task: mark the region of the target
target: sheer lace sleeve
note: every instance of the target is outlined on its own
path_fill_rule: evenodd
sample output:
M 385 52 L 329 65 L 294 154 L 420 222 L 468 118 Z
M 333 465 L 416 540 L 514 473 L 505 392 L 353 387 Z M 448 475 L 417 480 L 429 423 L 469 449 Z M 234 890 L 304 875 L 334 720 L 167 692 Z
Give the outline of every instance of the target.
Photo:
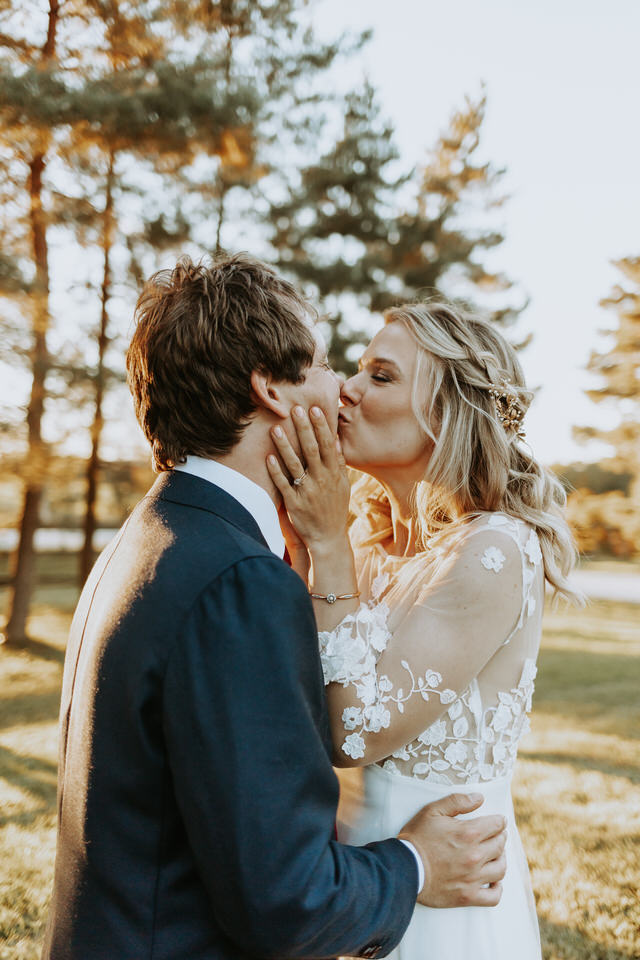
M 516 540 L 498 527 L 475 529 L 472 525 L 436 566 L 437 572 L 421 587 L 407 612 L 390 628 L 389 607 L 382 601 L 375 602 L 376 584 L 372 590 L 374 600 L 343 620 L 333 632 L 319 635 L 337 764 L 371 763 L 387 757 L 413 739 L 430 724 L 437 720 L 509 639 L 521 620 L 525 593 L 523 553 Z

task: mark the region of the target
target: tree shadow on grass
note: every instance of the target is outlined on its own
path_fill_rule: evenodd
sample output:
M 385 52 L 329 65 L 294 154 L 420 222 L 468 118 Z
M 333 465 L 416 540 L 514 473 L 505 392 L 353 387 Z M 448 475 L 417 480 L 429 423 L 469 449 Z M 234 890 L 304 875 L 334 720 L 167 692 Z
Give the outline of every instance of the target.
M 10 814 L 0 813 L 0 826 L 10 823 L 28 825 L 41 815 L 54 812 L 57 792 L 57 764 L 41 758 L 18 754 L 4 746 L 0 746 L 0 777 L 9 783 L 40 801 L 40 805 L 36 810 L 18 811 Z
M 599 943 L 577 929 L 554 923 L 539 917 L 540 929 L 544 959 L 555 956 L 568 960 L 637 960 L 637 954 L 624 952 L 612 947 Z
M 582 770 L 592 770 L 608 775 L 625 778 L 634 784 L 640 783 L 640 768 L 624 764 L 618 764 L 604 760 L 579 756 L 570 753 L 554 752 L 543 752 L 520 750 L 518 756 L 524 759 L 554 764 L 566 764 Z
M 52 661 L 63 664 L 65 655 L 65 649 L 53 645 L 45 641 L 33 638 L 28 638 L 23 642 L 22 649 L 34 656 L 48 661 Z
M 19 644 L 11 645 L 0 644 L 0 654 L 5 650 L 12 653 L 20 653 L 25 652 L 37 658 L 62 664 L 65 656 L 65 649 L 54 645 L 42 640 L 28 637 L 22 640 Z
M 56 686 L 37 693 L 26 693 L 11 697 L 1 697 L 0 702 L 0 730 L 18 726 L 55 721 L 59 717 L 60 701 L 60 687 Z

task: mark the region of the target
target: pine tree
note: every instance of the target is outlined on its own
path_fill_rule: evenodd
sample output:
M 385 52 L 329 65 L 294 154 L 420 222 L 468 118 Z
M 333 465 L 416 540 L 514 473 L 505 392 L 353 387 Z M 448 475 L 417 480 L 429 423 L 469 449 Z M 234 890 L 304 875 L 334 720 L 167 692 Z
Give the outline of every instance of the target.
M 85 582 L 94 561 L 93 540 L 96 527 L 96 515 L 95 511 L 100 463 L 100 445 L 104 421 L 104 398 L 109 385 L 110 373 L 107 366 L 107 350 L 109 342 L 109 319 L 108 308 L 111 295 L 112 273 L 112 254 L 116 221 L 114 209 L 115 161 L 115 153 L 112 149 L 108 155 L 108 163 L 105 180 L 104 205 L 101 218 L 100 239 L 102 251 L 103 268 L 100 295 L 100 318 L 97 334 L 97 362 L 94 380 L 94 411 L 91 426 L 91 450 L 86 469 L 86 490 L 83 546 L 80 554 L 79 575 L 80 586 Z
M 24 636 L 33 572 L 33 534 L 38 524 L 38 501 L 46 478 L 50 444 L 42 437 L 42 414 L 57 402 L 92 402 L 91 453 L 88 461 L 84 569 L 89 565 L 105 395 L 114 380 L 107 358 L 114 335 L 108 326 L 110 295 L 123 276 L 114 274 L 114 251 L 129 250 L 129 267 L 138 282 L 155 267 L 153 252 L 193 238 L 208 250 L 222 247 L 225 223 L 261 219 L 253 209 L 256 183 L 269 171 L 268 149 L 275 146 L 279 125 L 294 142 L 308 131 L 315 101 L 311 82 L 333 62 L 342 42 L 319 44 L 302 20 L 306 0 L 192 2 L 185 0 L 71 0 L 64 4 L 51 0 L 47 27 L 35 2 L 23 18 L 25 4 L 9 0 L 0 10 L 3 52 L 0 68 L 1 162 L 7 165 L 12 203 L 25 206 L 26 191 L 16 179 L 35 156 L 41 161 L 25 222 L 31 231 L 40 222 L 39 258 L 24 251 L 28 232 L 10 237 L 3 223 L 0 286 L 3 334 L 13 326 L 34 381 L 28 422 L 29 440 L 24 470 L 26 492 L 9 627 L 10 640 Z M 58 244 L 69 244 L 69 233 L 76 232 L 101 250 L 102 277 L 88 281 L 96 293 L 98 319 L 93 360 L 87 329 L 77 329 L 66 348 L 52 357 L 46 347 L 45 313 L 49 329 L 54 320 L 47 304 L 34 321 L 35 349 L 27 351 L 19 338 L 19 310 L 31 309 L 33 290 L 47 290 L 56 280 L 43 271 L 42 238 L 53 223 Z M 40 49 L 28 38 L 45 29 L 47 41 Z M 127 229 L 122 229 L 125 196 Z
M 82 185 L 79 194 L 73 197 L 61 197 L 61 204 L 80 241 L 92 240 L 99 248 L 102 264 L 99 286 L 99 320 L 94 330 L 86 331 L 88 342 L 95 346 L 94 362 L 81 357 L 81 365 L 71 364 L 66 369 L 73 382 L 84 381 L 92 409 L 90 428 L 90 453 L 86 463 L 86 487 L 82 546 L 79 558 L 79 586 L 83 585 L 94 562 L 93 540 L 97 524 L 96 507 L 101 469 L 100 448 L 105 420 L 105 401 L 110 388 L 123 380 L 122 364 L 115 368 L 108 363 L 109 348 L 118 339 L 110 327 L 109 309 L 114 285 L 118 279 L 113 260 L 123 233 L 121 225 L 123 211 L 130 207 L 132 193 L 136 192 L 140 201 L 138 208 L 143 218 L 147 207 L 139 191 L 131 190 L 119 169 L 134 160 L 144 168 L 152 169 L 161 163 L 166 153 L 174 154 L 171 123 L 155 142 L 155 151 L 149 156 L 148 148 L 140 149 L 141 141 L 148 139 L 152 120 L 143 134 L 136 123 L 128 131 L 125 124 L 92 124 L 89 128 L 82 122 L 74 126 L 64 150 L 65 162 Z M 114 97 L 120 88 L 112 89 L 111 115 L 117 117 L 129 115 L 132 98 L 138 97 L 143 108 L 146 83 L 140 76 L 140 69 L 151 68 L 157 73 L 159 66 L 166 62 L 166 44 L 159 39 L 144 9 L 113 1 L 108 5 L 87 0 L 95 28 L 101 28 L 93 62 L 78 72 L 90 92 L 98 79 L 103 85 L 112 84 L 127 71 L 132 80 L 122 92 L 119 103 Z M 188 231 L 181 231 L 181 238 L 188 236 Z
M 183 188 L 195 234 L 206 248 L 216 252 L 247 246 L 253 250 L 263 245 L 266 204 L 262 184 L 267 180 L 266 195 L 275 181 L 286 181 L 294 172 L 302 154 L 314 149 L 314 138 L 324 103 L 331 98 L 324 86 L 319 93 L 320 80 L 338 57 L 347 55 L 359 46 L 360 39 L 348 44 L 341 36 L 330 42 L 318 42 L 305 14 L 308 6 L 306 0 L 280 0 L 276 3 L 247 0 L 224 0 L 213 4 L 177 4 L 186 14 L 190 38 L 203 37 L 219 51 L 222 63 L 220 81 L 227 87 L 249 76 L 260 106 L 250 117 L 251 128 L 228 130 L 224 149 L 210 164 L 186 172 Z
M 56 57 L 56 38 L 63 9 L 56 0 L 50 0 L 46 39 L 38 52 L 23 36 L 6 32 L 3 37 L 5 52 L 0 68 L 0 118 L 3 144 L 15 179 L 27 171 L 26 184 L 15 192 L 19 204 L 28 193 L 29 204 L 26 218 L 31 247 L 30 265 L 21 271 L 27 280 L 32 316 L 33 342 L 29 360 L 33 386 L 27 414 L 28 447 L 24 498 L 7 633 L 10 643 L 24 639 L 34 573 L 34 535 L 39 523 L 39 506 L 50 454 L 41 430 L 52 364 L 46 342 L 50 323 L 49 293 L 51 285 L 47 228 L 52 219 L 52 198 L 56 193 L 54 180 L 45 182 L 47 160 L 58 177 L 64 179 L 62 163 L 77 151 L 102 151 L 114 156 L 135 146 L 137 156 L 161 156 L 166 171 L 178 170 L 202 154 L 224 154 L 228 130 L 242 130 L 245 117 L 256 111 L 257 98 L 248 80 L 219 90 L 220 55 L 158 58 L 163 49 L 155 42 L 142 49 L 137 43 L 144 27 L 144 12 L 155 5 L 145 4 L 128 19 L 137 34 L 132 45 L 135 57 L 126 58 L 123 4 L 80 3 L 65 6 L 64 56 Z M 108 12 L 103 49 L 100 33 L 97 45 L 81 54 L 72 45 L 83 38 L 85 21 L 90 19 L 95 7 Z M 18 276 L 15 267 L 25 260 L 22 236 L 16 242 L 17 255 L 4 257 L 4 279 Z M 97 384 L 94 446 L 99 441 L 101 376 L 99 359 Z M 8 26 L 17 29 L 14 3 L 3 10 Z M 106 53 L 109 49 L 118 51 L 117 62 Z M 101 350 L 106 346 L 105 330 L 100 334 Z M 103 303 L 102 325 L 107 316 Z
M 39 520 L 39 510 L 47 458 L 47 451 L 42 432 L 45 398 L 45 386 L 49 363 L 47 336 L 50 320 L 49 298 L 50 284 L 46 210 L 44 200 L 44 179 L 51 136 L 46 120 L 46 103 L 42 109 L 37 109 L 29 130 L 22 130 L 15 115 L 2 136 L 2 145 L 9 155 L 10 176 L 21 178 L 22 190 L 19 199 L 24 207 L 28 206 L 24 219 L 25 233 L 18 239 L 29 244 L 30 271 L 17 265 L 25 258 L 19 243 L 19 255 L 9 265 L 8 278 L 14 281 L 18 289 L 10 290 L 7 285 L 6 259 L 4 293 L 29 292 L 31 331 L 30 361 L 32 381 L 26 416 L 30 469 L 24 488 L 18 548 L 14 560 L 13 591 L 6 631 L 7 642 L 20 642 L 25 636 L 26 621 L 34 577 L 34 539 Z M 3 44 L 9 49 L 9 69 L 20 68 L 25 79 L 25 93 L 29 96 L 28 83 L 37 71 L 47 73 L 55 59 L 60 16 L 59 0 L 49 0 L 45 35 L 39 47 L 24 39 L 2 35 Z M 27 305 L 23 296 L 20 305 L 23 310 Z
M 301 70 L 310 70 L 310 54 L 314 54 L 316 71 L 333 58 L 333 47 L 318 47 L 310 34 L 298 39 L 293 51 L 282 53 L 283 40 L 295 37 L 297 0 L 264 5 L 242 0 L 215 4 L 199 5 L 165 4 L 163 13 L 198 52 L 196 65 L 213 64 L 219 101 L 225 96 L 231 101 L 246 84 L 246 65 L 249 60 L 266 80 L 259 91 L 252 80 L 253 99 L 238 111 L 241 121 L 222 130 L 219 144 L 210 144 L 198 134 L 196 116 L 190 144 L 192 163 L 180 163 L 172 144 L 172 128 L 164 126 L 164 138 L 155 141 L 153 154 L 139 148 L 142 133 L 134 128 L 130 137 L 119 123 L 115 141 L 105 130 L 103 152 L 109 152 L 109 169 L 100 233 L 104 267 L 101 288 L 101 320 L 97 339 L 98 361 L 92 380 L 95 391 L 94 417 L 91 429 L 92 451 L 88 461 L 84 544 L 80 560 L 80 579 L 83 583 L 93 561 L 92 540 L 96 524 L 95 511 L 100 439 L 103 423 L 103 398 L 111 376 L 104 361 L 107 344 L 107 310 L 112 272 L 110 245 L 121 232 L 116 195 L 125 185 L 114 181 L 115 160 L 124 153 L 162 173 L 169 156 L 169 176 L 165 175 L 162 210 L 153 215 L 156 204 L 147 200 L 137 208 L 144 222 L 137 234 L 125 237 L 131 256 L 130 269 L 138 281 L 142 280 L 141 257 L 147 251 L 171 248 L 195 235 L 199 225 L 206 222 L 208 245 L 211 241 L 211 219 L 215 220 L 215 253 L 221 250 L 221 236 L 231 193 L 250 190 L 266 169 L 255 157 L 265 120 L 273 111 L 274 99 L 290 91 Z M 157 58 L 169 56 L 138 11 L 113 2 L 107 8 L 101 3 L 93 4 L 104 26 L 103 54 L 107 65 L 107 76 L 136 68 L 144 56 Z M 174 217 L 168 208 L 167 197 L 173 198 Z M 210 117 L 209 129 L 215 129 L 217 117 Z M 289 69 L 285 82 L 281 75 L 284 64 Z M 183 206 L 190 212 L 188 218 L 180 211 Z M 190 115 L 186 102 L 183 113 Z
M 640 258 L 625 258 L 614 262 L 624 278 L 624 282 L 615 286 L 611 294 L 601 301 L 601 306 L 617 313 L 617 327 L 603 332 L 610 340 L 609 349 L 602 351 L 593 351 L 586 368 L 601 378 L 601 386 L 587 391 L 587 395 L 596 403 L 604 403 L 618 411 L 619 423 L 611 429 L 601 429 L 594 427 L 579 427 L 575 429 L 575 436 L 582 441 L 599 440 L 613 446 L 614 454 L 611 463 L 619 472 L 631 472 L 636 479 L 636 489 L 640 478 Z
M 608 406 L 619 415 L 617 425 L 607 429 L 583 426 L 574 428 L 574 435 L 581 443 L 598 440 L 607 444 L 613 449 L 613 456 L 603 461 L 603 465 L 618 474 L 623 493 L 611 487 L 604 493 L 593 493 L 580 488 L 569 495 L 568 516 L 581 550 L 588 552 L 605 550 L 623 558 L 640 554 L 640 258 L 624 258 L 614 263 L 625 279 L 615 286 L 611 294 L 601 301 L 601 306 L 617 314 L 617 326 L 603 332 L 609 341 L 608 349 L 592 352 L 586 368 L 600 378 L 600 385 L 586 393 L 594 402 Z
M 353 343 L 364 342 L 370 335 L 344 322 L 340 305 L 343 294 L 352 294 L 360 308 L 375 312 L 438 290 L 479 304 L 498 323 L 512 322 L 520 311 L 503 302 L 491 309 L 491 293 L 501 300 L 512 285 L 504 275 L 490 272 L 483 263 L 483 253 L 502 244 L 503 234 L 486 226 L 488 215 L 505 202 L 498 189 L 503 172 L 475 159 L 486 105 L 484 96 L 454 113 L 444 134 L 439 138 L 423 170 L 399 174 L 392 126 L 383 119 L 374 90 L 368 84 L 364 90 L 346 98 L 343 134 L 318 162 L 306 167 L 285 201 L 272 205 L 273 242 L 280 268 L 294 275 L 329 313 L 331 362 L 344 372 L 349 372 L 348 350 Z
M 349 368 L 348 347 L 367 338 L 366 331 L 353 329 L 343 322 L 340 298 L 344 294 L 353 294 L 360 306 L 371 310 L 388 291 L 389 226 L 392 222 L 394 197 L 407 178 L 393 176 L 393 167 L 398 158 L 390 124 L 383 119 L 373 87 L 368 82 L 362 91 L 349 94 L 345 100 L 343 126 L 340 136 L 321 158 L 301 171 L 298 184 L 292 188 L 284 201 L 272 204 L 270 218 L 273 225 L 271 240 L 279 267 L 297 278 L 309 296 L 317 300 L 328 313 L 327 320 L 331 334 L 329 347 L 332 364 L 345 373 Z
M 486 108 L 485 94 L 476 100 L 467 97 L 463 108 L 453 112 L 446 130 L 439 138 L 419 174 L 419 187 L 414 207 L 399 220 L 394 266 L 404 285 L 404 295 L 408 300 L 417 297 L 425 289 L 437 289 L 489 309 L 493 321 L 505 324 L 513 322 L 520 311 L 511 306 L 489 307 L 491 295 L 502 295 L 513 285 L 504 274 L 489 271 L 483 261 L 485 252 L 499 246 L 505 240 L 501 232 L 486 226 L 492 212 L 502 207 L 506 199 L 500 188 L 504 171 L 476 159 Z

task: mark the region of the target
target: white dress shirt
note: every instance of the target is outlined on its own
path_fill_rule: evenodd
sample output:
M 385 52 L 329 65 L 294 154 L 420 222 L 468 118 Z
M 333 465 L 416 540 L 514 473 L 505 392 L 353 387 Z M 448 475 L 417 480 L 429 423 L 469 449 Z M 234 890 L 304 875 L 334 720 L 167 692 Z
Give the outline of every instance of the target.
M 174 470 L 191 474 L 218 486 L 239 502 L 251 515 L 256 522 L 270 550 L 280 558 L 284 558 L 285 542 L 280 527 L 277 510 L 271 498 L 263 488 L 239 472 L 215 460 L 192 455 L 188 455 L 184 464 L 175 465 Z M 401 842 L 414 854 L 418 871 L 418 894 L 422 889 L 425 877 L 424 866 L 416 848 L 408 841 L 401 838 Z

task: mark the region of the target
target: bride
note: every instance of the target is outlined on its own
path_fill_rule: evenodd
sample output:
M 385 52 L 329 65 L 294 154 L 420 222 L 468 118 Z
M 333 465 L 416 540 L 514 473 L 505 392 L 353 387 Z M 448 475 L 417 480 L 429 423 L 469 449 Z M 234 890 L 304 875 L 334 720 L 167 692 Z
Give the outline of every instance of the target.
M 289 513 L 284 525 L 293 565 L 309 584 L 317 616 L 336 767 L 364 766 L 363 797 L 339 828 L 340 840 L 361 845 L 392 835 L 426 803 L 454 792 L 481 792 L 485 798 L 482 813 L 500 813 L 508 819 L 507 870 L 498 906 L 437 909 L 417 905 L 406 935 L 391 956 L 396 960 L 539 960 L 541 954 L 537 920 L 527 864 L 515 824 L 510 789 L 518 742 L 527 728 L 536 671 L 546 581 L 560 594 L 577 599 L 566 579 L 574 560 L 574 547 L 562 511 L 564 496 L 561 486 L 523 447 L 523 419 L 531 398 L 515 352 L 495 327 L 441 300 L 393 308 L 385 313 L 385 325 L 363 354 L 357 374 L 343 384 L 338 443 L 332 435 L 321 410 L 295 408 L 293 418 L 300 445 L 300 457 L 279 428 L 272 433 L 279 457 L 269 456 L 268 468 Z M 344 462 L 362 473 L 351 491 L 352 524 L 348 530 L 350 488 Z

